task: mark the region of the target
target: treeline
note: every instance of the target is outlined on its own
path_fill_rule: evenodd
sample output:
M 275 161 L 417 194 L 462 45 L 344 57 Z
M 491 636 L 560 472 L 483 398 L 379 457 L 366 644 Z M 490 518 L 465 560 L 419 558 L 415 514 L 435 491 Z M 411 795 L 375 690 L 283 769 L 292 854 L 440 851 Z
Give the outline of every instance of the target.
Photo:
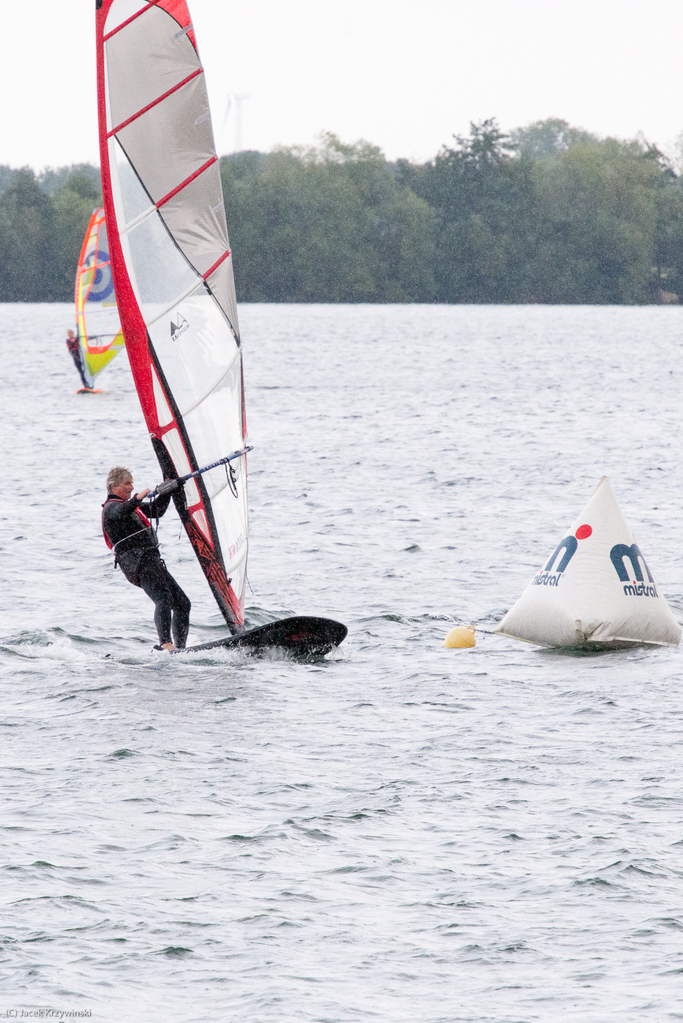
M 631 303 L 674 301 L 683 293 L 683 181 L 670 161 L 655 147 L 642 140 L 601 139 L 558 120 L 547 120 L 504 135 L 492 119 L 477 125 L 427 163 L 387 162 L 378 148 L 363 142 L 348 146 L 328 134 L 316 149 L 280 149 L 268 154 L 245 152 L 221 158 L 220 168 L 235 264 L 238 300 L 249 302 Z M 77 257 L 90 212 L 100 200 L 96 168 L 80 166 L 40 175 L 0 167 L 0 301 L 70 300 Z

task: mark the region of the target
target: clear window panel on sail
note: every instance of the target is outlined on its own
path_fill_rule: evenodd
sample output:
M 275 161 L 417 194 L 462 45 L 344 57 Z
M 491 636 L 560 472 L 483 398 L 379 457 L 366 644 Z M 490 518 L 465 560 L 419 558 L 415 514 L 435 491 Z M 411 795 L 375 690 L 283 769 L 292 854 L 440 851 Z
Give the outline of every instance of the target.
M 146 212 L 152 213 L 154 207 L 149 196 L 141 184 L 126 155 L 121 146 L 113 137 L 109 142 L 109 151 L 112 188 L 113 188 L 117 222 L 120 233 L 124 232 L 126 227 Z
M 146 323 L 156 317 L 167 307 L 187 294 L 200 279 L 177 248 L 156 211 L 131 228 L 126 232 L 124 250 L 130 276 Z
M 202 282 L 193 293 L 176 303 L 172 304 L 155 319 L 146 319 L 153 346 L 181 415 L 185 416 L 202 399 L 213 391 L 225 376 L 238 355 L 239 350 L 226 319 Z M 217 457 L 230 453 L 222 452 Z
M 241 405 L 241 358 L 238 356 L 233 365 L 214 390 L 204 397 L 200 403 L 183 417 L 188 434 L 191 439 L 196 458 L 200 464 L 209 464 L 241 448 L 243 444 Z M 225 479 L 224 470 L 222 477 L 218 474 L 217 479 L 221 486 Z M 236 459 L 234 469 L 240 468 Z

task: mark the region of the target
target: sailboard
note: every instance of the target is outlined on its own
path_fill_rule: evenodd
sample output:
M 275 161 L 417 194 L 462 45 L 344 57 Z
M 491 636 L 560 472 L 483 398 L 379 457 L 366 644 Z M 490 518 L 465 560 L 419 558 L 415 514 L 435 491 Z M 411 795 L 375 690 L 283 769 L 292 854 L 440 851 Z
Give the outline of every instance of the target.
M 232 634 L 243 634 L 248 541 L 246 424 L 242 356 L 230 246 L 204 73 L 198 52 L 195 33 L 185 0 L 96 0 L 98 111 L 103 194 L 115 292 L 132 373 L 149 434 L 165 478 L 182 478 L 237 451 L 240 456 L 193 477 L 173 494 L 176 507 L 209 586 Z
M 602 477 L 589 502 L 540 568 L 520 597 L 494 630 L 497 634 L 548 647 L 596 646 L 603 648 L 642 645 L 675 646 L 681 641 L 681 631 L 619 507 L 607 477 Z
M 111 269 L 104 208 L 100 207 L 93 211 L 85 235 L 77 267 L 75 287 L 75 300 L 77 331 L 80 353 L 80 361 L 86 388 L 92 391 L 97 376 L 124 347 L 124 339 L 120 324 Z
M 347 634 L 347 628 L 340 623 L 328 619 L 306 616 L 297 616 L 284 619 L 261 626 L 231 637 L 213 641 L 179 650 L 174 653 L 197 653 L 219 648 L 234 647 L 250 650 L 258 650 L 269 649 L 274 647 L 296 655 L 303 653 L 309 657 L 324 656 L 343 641 Z

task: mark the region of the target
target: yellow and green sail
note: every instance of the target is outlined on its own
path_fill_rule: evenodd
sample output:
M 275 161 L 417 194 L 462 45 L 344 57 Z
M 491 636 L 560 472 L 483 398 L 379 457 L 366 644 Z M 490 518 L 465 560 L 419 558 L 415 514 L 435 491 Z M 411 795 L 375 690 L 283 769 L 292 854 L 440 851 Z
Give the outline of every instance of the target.
M 77 331 L 84 374 L 89 387 L 93 387 L 95 377 L 116 355 L 125 346 L 117 308 L 111 269 L 104 208 L 94 209 L 86 232 L 80 256 L 76 275 L 75 296 Z

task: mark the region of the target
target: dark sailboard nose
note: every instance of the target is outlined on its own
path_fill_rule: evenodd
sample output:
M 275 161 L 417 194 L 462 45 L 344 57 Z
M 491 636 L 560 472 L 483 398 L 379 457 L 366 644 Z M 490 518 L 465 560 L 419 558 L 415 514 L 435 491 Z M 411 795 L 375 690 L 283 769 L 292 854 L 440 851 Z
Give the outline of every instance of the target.
M 333 620 L 316 617 L 296 616 L 269 623 L 238 635 L 227 636 L 221 639 L 175 651 L 173 653 L 197 652 L 224 647 L 250 649 L 256 651 L 264 651 L 268 649 L 281 649 L 296 656 L 323 656 L 339 645 L 346 637 L 348 630 L 346 626 Z

